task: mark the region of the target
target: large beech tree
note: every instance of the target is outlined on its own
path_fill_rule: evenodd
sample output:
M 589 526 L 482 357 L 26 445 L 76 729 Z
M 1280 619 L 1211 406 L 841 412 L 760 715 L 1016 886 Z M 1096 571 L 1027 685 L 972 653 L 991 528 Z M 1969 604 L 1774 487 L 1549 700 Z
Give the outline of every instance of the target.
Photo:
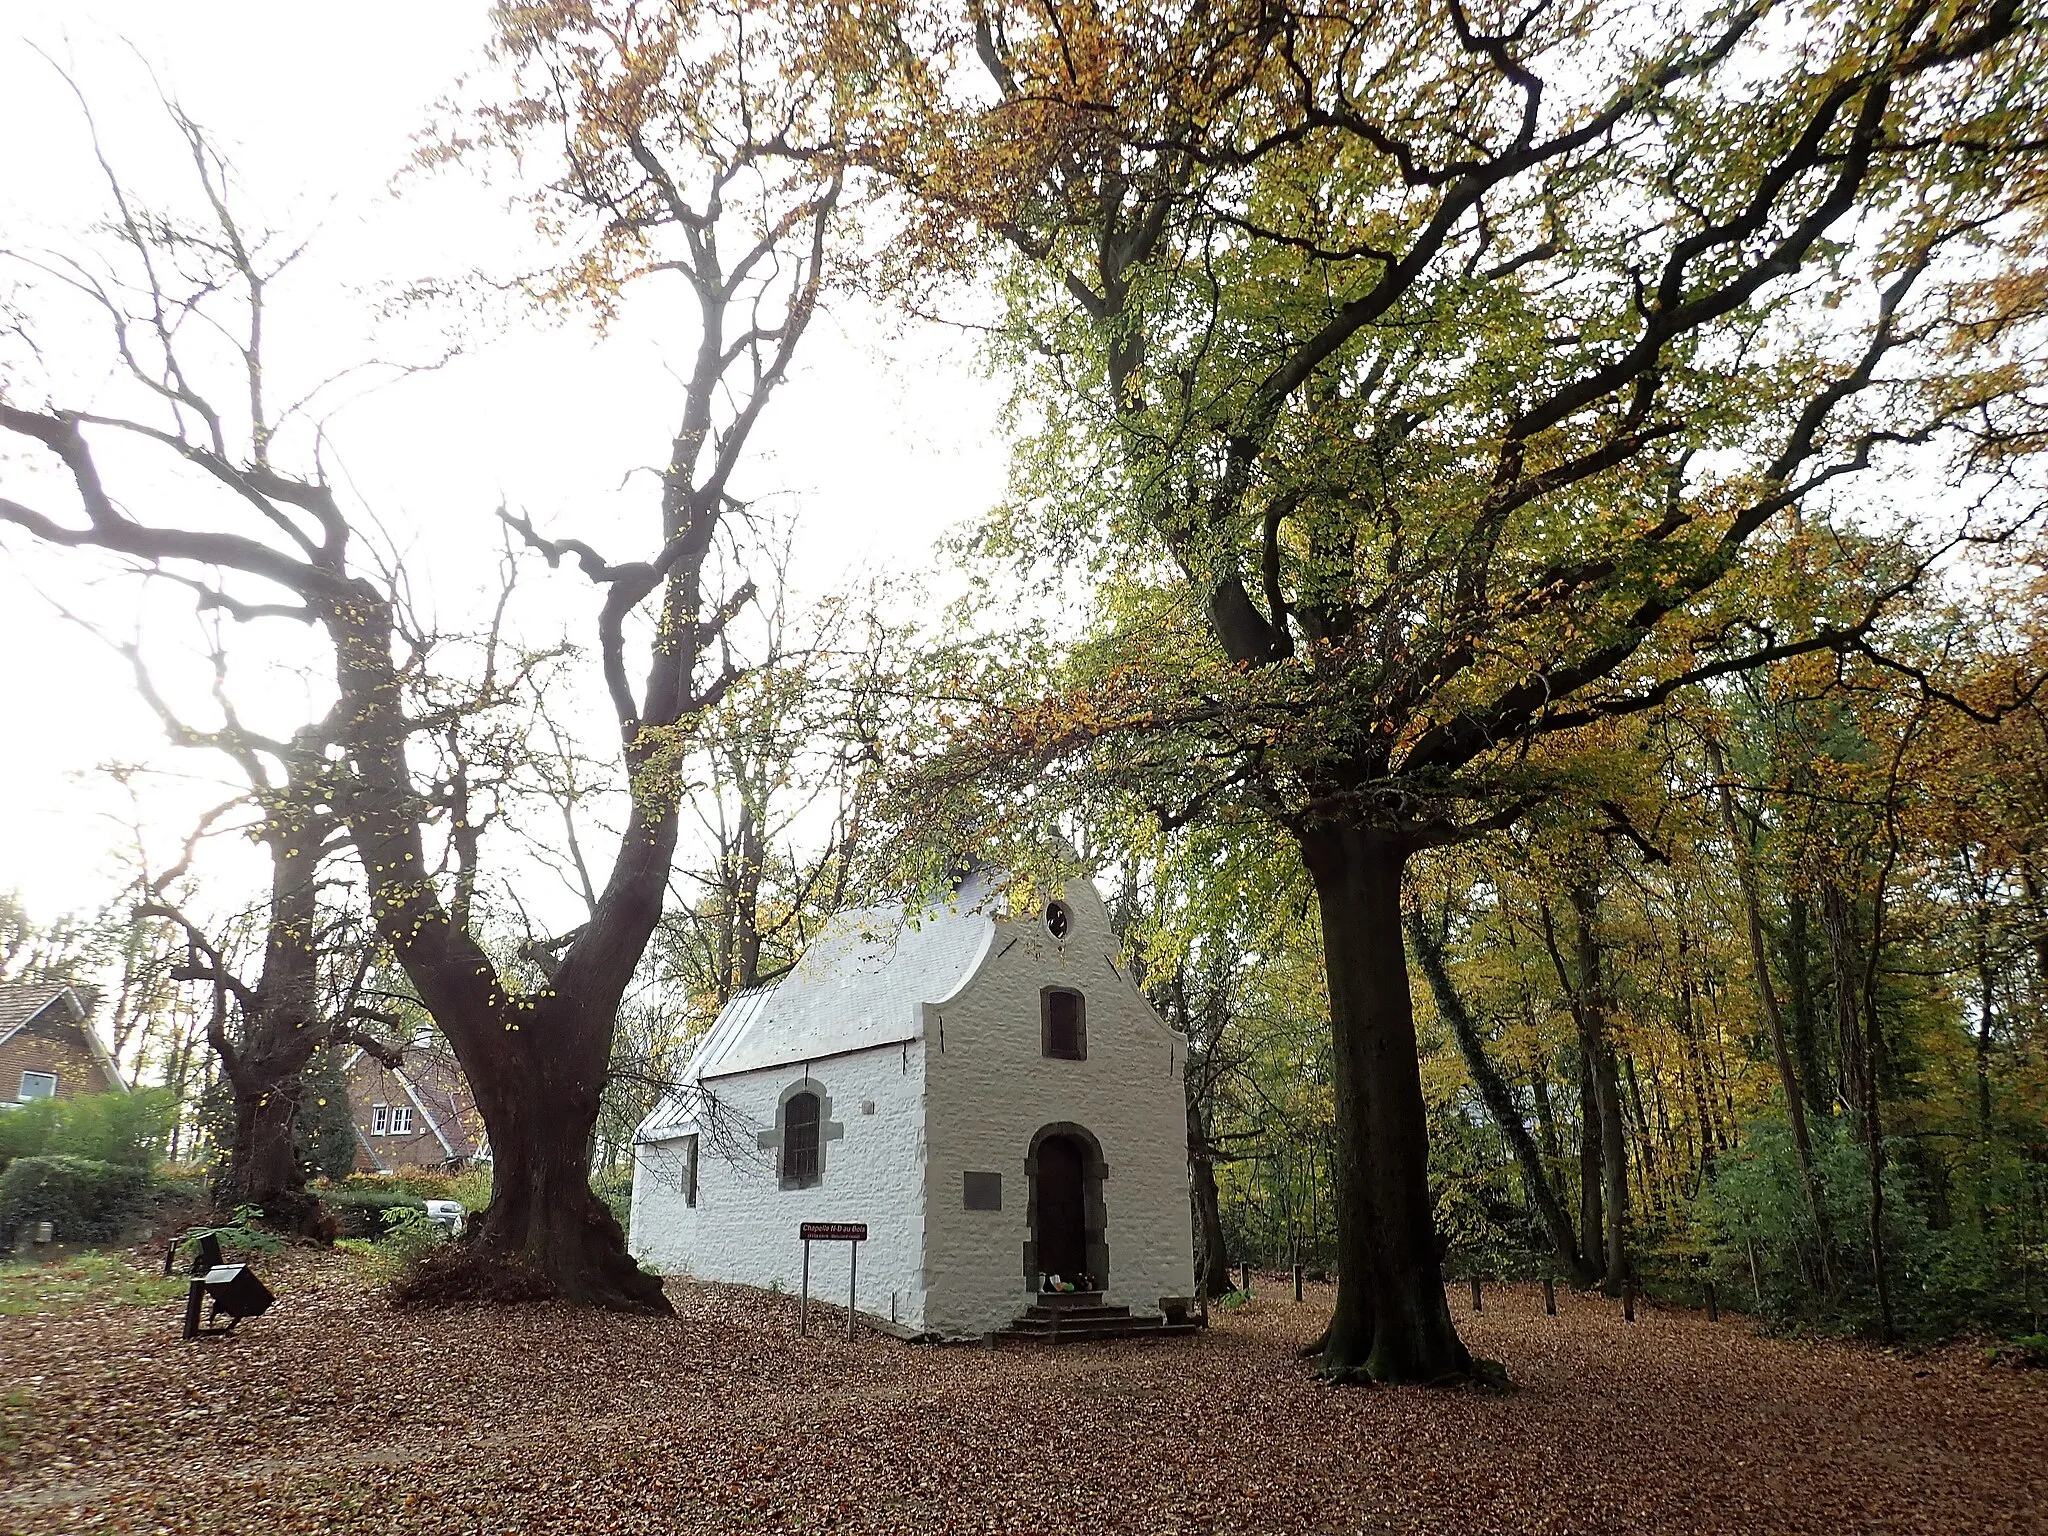
M 116 373 L 131 410 L 0 395 L 0 428 L 64 473 L 69 505 L 39 477 L 0 497 L 0 517 L 53 546 L 96 548 L 187 579 L 207 603 L 251 625 L 293 620 L 314 627 L 333 665 L 335 737 L 345 766 L 334 791 L 366 876 L 376 925 L 467 1073 L 495 1155 L 492 1202 L 473 1224 L 465 1258 L 485 1271 L 522 1270 L 571 1300 L 666 1311 L 660 1284 L 629 1259 L 617 1221 L 588 1188 L 587 1160 L 620 1000 L 660 915 L 677 841 L 681 764 L 697 720 L 734 681 L 717 642 L 753 588 L 709 588 L 749 439 L 818 306 L 841 182 L 828 161 L 763 162 L 739 125 L 773 126 L 793 141 L 830 103 L 775 68 L 760 39 L 722 13 L 676 4 L 505 6 L 495 12 L 502 93 L 465 117 L 442 145 L 456 161 L 509 146 L 527 167 L 553 167 L 535 209 L 562 256 L 532 283 L 539 298 L 615 316 L 632 284 L 660 280 L 681 290 L 692 358 L 639 552 L 621 558 L 515 518 L 516 530 L 551 562 L 573 561 L 599 593 L 595 656 L 614 713 L 628 790 L 621 846 L 587 923 L 555 944 L 547 982 L 527 988 L 486 951 L 461 900 L 481 849 L 459 785 L 425 781 L 408 761 L 420 658 L 407 640 L 400 603 L 309 437 L 291 439 L 259 363 L 269 273 L 260 243 L 234 232 L 219 176 L 207 184 L 224 236 L 121 211 L 111 239 L 120 279 L 90 285 L 111 325 Z M 215 494 L 204 513 L 190 514 L 114 440 L 194 467 Z M 246 366 L 210 392 L 198 314 L 218 325 Z M 134 476 L 116 493 L 106 465 Z
M 2007 0 L 1857 0 L 1838 6 L 1585 3 L 1292 4 L 1287 0 L 969 0 L 967 10 L 863 8 L 850 25 L 889 31 L 904 105 L 865 146 L 913 195 L 917 248 L 1006 256 L 1007 351 L 1037 431 L 987 546 L 1027 558 L 1093 553 L 1153 595 L 1118 612 L 1066 692 L 976 719 L 939 777 L 962 784 L 1002 766 L 1083 754 L 1178 817 L 1239 807 L 1287 829 L 1319 895 L 1334 1043 L 1341 1285 L 1321 1364 L 1334 1379 L 1447 1381 L 1474 1369 L 1445 1306 L 1425 1168 L 1428 1136 L 1402 937 L 1401 886 L 1411 856 L 1510 823 L 1545 793 L 1546 738 L 1657 703 L 1688 684 L 1805 650 L 1864 645 L 1870 609 L 1821 610 L 1789 630 L 1716 600 L 1723 577 L 1776 548 L 1776 521 L 1902 461 L 1995 487 L 2038 433 L 2037 285 L 2030 276 L 2045 144 L 2039 36 Z

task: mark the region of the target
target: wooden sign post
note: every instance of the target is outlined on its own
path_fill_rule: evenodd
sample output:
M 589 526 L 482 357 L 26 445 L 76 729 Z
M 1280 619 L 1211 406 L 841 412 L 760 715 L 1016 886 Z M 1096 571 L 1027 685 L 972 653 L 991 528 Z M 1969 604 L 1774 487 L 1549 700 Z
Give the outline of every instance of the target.
M 855 1307 L 857 1299 L 857 1264 L 858 1244 L 869 1237 L 866 1223 L 805 1222 L 800 1224 L 800 1237 L 803 1243 L 802 1292 L 800 1303 L 800 1335 L 808 1335 L 808 1310 L 811 1246 L 813 1241 L 842 1241 L 849 1244 L 849 1295 L 846 1339 L 851 1343 L 855 1336 Z

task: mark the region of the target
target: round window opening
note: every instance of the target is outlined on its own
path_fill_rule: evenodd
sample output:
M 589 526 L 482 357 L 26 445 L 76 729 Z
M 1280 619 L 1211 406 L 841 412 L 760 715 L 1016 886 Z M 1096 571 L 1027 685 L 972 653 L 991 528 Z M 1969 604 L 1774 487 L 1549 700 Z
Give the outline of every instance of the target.
M 1058 940 L 1064 940 L 1069 931 L 1071 923 L 1071 911 L 1064 901 L 1054 900 L 1047 905 L 1044 915 L 1045 926 L 1052 937 Z

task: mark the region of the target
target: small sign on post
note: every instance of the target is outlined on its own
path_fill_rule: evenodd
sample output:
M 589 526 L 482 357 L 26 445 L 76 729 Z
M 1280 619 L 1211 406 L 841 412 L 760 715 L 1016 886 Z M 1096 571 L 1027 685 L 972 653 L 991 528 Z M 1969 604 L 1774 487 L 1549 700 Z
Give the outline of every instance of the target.
M 800 1302 L 800 1335 L 808 1335 L 808 1307 L 810 1272 L 810 1245 L 815 1241 L 842 1241 L 849 1244 L 849 1294 L 847 1328 L 847 1341 L 852 1342 L 855 1336 L 855 1307 L 857 1299 L 857 1264 L 858 1244 L 868 1238 L 868 1226 L 864 1223 L 826 1222 L 802 1222 L 800 1226 L 800 1237 L 803 1243 L 802 1294 Z

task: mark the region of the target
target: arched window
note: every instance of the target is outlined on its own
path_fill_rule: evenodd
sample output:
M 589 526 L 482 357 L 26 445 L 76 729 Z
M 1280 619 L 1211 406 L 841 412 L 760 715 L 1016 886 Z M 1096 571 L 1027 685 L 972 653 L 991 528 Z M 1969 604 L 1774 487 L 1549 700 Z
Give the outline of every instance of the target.
M 780 1180 L 784 1186 L 805 1187 L 819 1183 L 820 1164 L 819 1160 L 820 1100 L 817 1094 L 806 1091 L 794 1095 L 785 1103 L 781 1155 Z
M 1085 1004 L 1081 993 L 1069 989 L 1048 987 L 1042 991 L 1042 1052 L 1045 1057 L 1083 1061 L 1087 1055 Z

